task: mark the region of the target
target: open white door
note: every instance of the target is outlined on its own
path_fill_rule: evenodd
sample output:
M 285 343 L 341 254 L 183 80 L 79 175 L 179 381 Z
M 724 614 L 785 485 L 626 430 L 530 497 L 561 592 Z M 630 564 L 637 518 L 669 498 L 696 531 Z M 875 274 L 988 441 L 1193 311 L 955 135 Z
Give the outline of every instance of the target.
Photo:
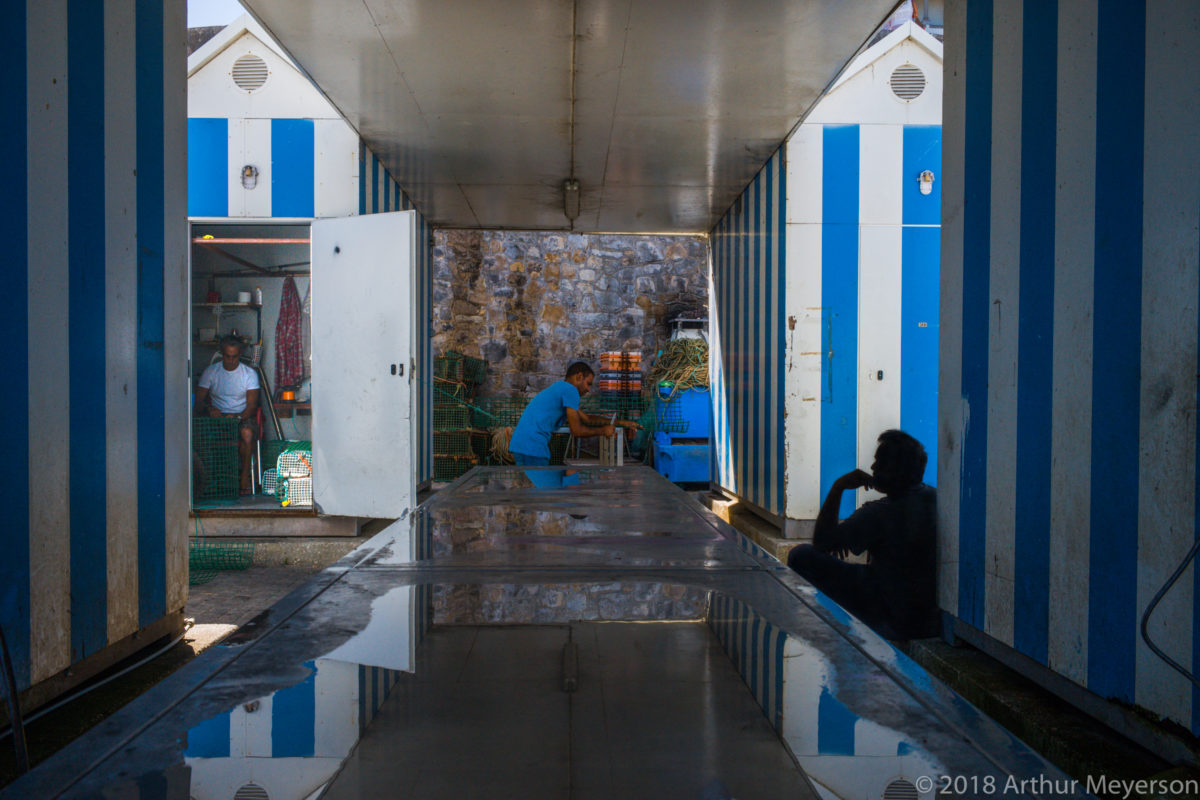
M 324 514 L 380 518 L 398 518 L 415 505 L 412 426 L 412 313 L 415 254 L 415 212 L 397 212 L 313 221 L 312 228 L 312 346 L 313 482 L 314 500 Z

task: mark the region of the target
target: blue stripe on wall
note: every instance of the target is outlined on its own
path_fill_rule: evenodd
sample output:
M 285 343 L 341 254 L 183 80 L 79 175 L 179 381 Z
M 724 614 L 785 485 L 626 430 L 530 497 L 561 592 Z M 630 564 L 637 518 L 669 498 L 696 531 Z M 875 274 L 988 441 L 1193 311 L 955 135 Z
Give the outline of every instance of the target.
M 1097 36 L 1098 59 L 1096 124 L 1095 281 L 1093 352 L 1089 633 L 1088 686 L 1102 697 L 1133 701 L 1137 620 L 1137 568 L 1139 431 L 1141 368 L 1141 315 L 1143 186 L 1145 46 L 1145 3 L 1099 0 Z
M 923 443 L 929 456 L 923 482 L 936 486 L 937 464 L 937 403 L 940 267 L 940 227 L 921 228 L 905 227 L 902 233 L 901 366 L 901 428 Z M 935 176 L 934 190 L 928 195 L 921 195 L 918 177 L 926 168 L 941 176 L 942 131 L 940 126 L 905 126 L 903 133 L 903 165 L 902 214 L 905 225 L 940 225 L 940 184 Z
M 188 215 L 193 216 L 206 216 L 223 217 L 228 216 L 228 186 L 230 165 L 228 158 L 228 120 L 224 118 L 189 118 L 187 132 L 188 164 Z
M 836 755 L 853 756 L 855 743 L 854 728 L 858 717 L 848 710 L 845 705 L 831 694 L 828 689 L 822 687 L 818 705 L 818 716 L 817 747 L 819 755 Z
M 231 717 L 230 712 L 225 712 L 202 722 L 188 730 L 186 737 L 185 756 L 193 758 L 228 758 L 230 753 Z
M 368 710 L 366 692 L 367 694 L 367 674 L 368 668 L 364 665 L 359 664 L 358 667 L 358 725 L 360 733 L 364 731 L 369 723 L 370 717 Z
M 70 317 L 68 352 L 69 395 L 70 629 L 72 660 L 77 661 L 103 648 L 107 641 L 107 517 L 102 511 L 106 506 L 106 405 L 104 387 L 107 381 L 105 337 L 97 333 L 105 330 L 106 218 L 105 202 L 104 13 L 103 4 L 74 3 L 68 9 L 68 138 L 67 163 L 70 186 L 68 193 L 68 298 Z
M 901 428 L 925 445 L 928 456 L 924 482 L 936 486 L 937 466 L 937 426 L 940 257 L 940 227 L 904 227 L 902 231 L 901 312 L 901 383 L 900 412 Z
M 359 179 L 358 184 L 359 192 L 358 213 L 361 215 L 366 213 L 366 186 L 367 182 L 366 169 L 366 145 L 360 137 L 359 141 L 358 160 L 358 171 Z
M 165 407 L 164 326 L 164 180 L 164 10 L 160 0 L 136 0 L 136 78 L 138 287 L 137 374 L 138 400 L 138 549 L 139 619 L 142 627 L 161 619 L 166 612 Z
M 315 161 L 315 123 L 308 119 L 271 119 L 272 168 L 271 173 L 272 217 L 312 217 L 314 213 Z
M 860 162 L 859 126 L 826 126 L 823 131 L 822 320 L 822 362 L 820 496 L 825 497 L 835 479 L 857 467 L 857 402 L 859 166 Z M 843 493 L 840 517 L 850 516 L 855 507 L 854 492 Z
M 1049 564 L 1053 362 L 1053 313 L 1055 246 L 1056 142 L 1052 133 L 1057 123 L 1057 0 L 1026 5 L 1023 24 L 1020 237 L 1016 471 L 1014 620 L 1014 647 L 1044 665 L 1048 660 Z
M 993 0 L 969 0 L 966 29 L 965 128 L 963 236 L 962 341 L 962 398 L 966 422 L 961 435 L 961 459 L 959 533 L 958 617 L 981 629 L 984 621 L 984 560 L 985 554 L 987 392 L 989 367 L 991 171 Z
M 762 406 L 763 392 L 768 382 L 767 376 L 763 374 L 767 366 L 764 353 L 760 346 L 762 330 L 764 323 L 763 302 L 765 298 L 765 275 L 761 249 L 762 213 L 761 201 L 763 174 L 761 170 L 752 183 L 751 203 L 752 213 L 747 220 L 752 225 L 747 241 L 753 255 L 747 261 L 747 273 L 753 284 L 753 304 L 746 309 L 751 337 L 748 348 L 752 372 L 747 381 L 747 388 L 751 396 L 751 405 L 747 416 L 750 427 L 748 436 L 750 485 L 748 494 L 753 502 L 764 508 L 768 505 L 765 490 L 762 465 L 765 458 L 763 450 L 764 438 L 764 416 Z
M 905 126 L 903 130 L 903 148 L 902 221 L 904 225 L 941 225 L 941 165 L 942 131 L 941 126 Z M 928 195 L 923 195 L 920 190 L 919 176 L 925 170 L 933 171 L 935 178 L 932 192 Z
M 6 366 L 9 373 L 0 387 L 0 445 L 0 508 L 4 508 L 5 522 L 0 528 L 0 542 L 4 555 L 0 562 L 0 622 L 20 688 L 30 684 L 30 606 L 29 503 L 28 284 L 27 117 L 27 78 L 26 3 L 13 3 L 6 10 L 5 24 L 0 27 L 0 102 L 11 111 L 0 119 L 0 151 L 10 156 L 0 161 L 0 185 L 5 213 L 0 214 L 0 241 L 4 241 L 5 257 L 0 262 L 4 291 L 0 293 L 0 341 L 6 342 Z
M 301 683 L 275 693 L 272 700 L 272 757 L 312 757 L 315 753 L 315 685 L 316 669 L 315 662 L 309 661 L 303 665 L 311 671 Z

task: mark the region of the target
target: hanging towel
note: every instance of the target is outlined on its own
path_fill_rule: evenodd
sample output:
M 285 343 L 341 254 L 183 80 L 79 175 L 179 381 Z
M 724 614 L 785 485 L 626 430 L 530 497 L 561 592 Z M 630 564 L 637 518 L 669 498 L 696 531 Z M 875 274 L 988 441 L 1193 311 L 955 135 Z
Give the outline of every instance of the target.
M 311 279 L 306 289 L 306 293 L 302 302 L 302 351 L 303 379 L 310 379 L 312 375 L 311 368 Z
M 303 356 L 302 311 L 300 298 L 293 277 L 287 277 L 284 282 L 278 320 L 275 333 L 275 385 L 278 390 L 297 386 L 303 380 Z

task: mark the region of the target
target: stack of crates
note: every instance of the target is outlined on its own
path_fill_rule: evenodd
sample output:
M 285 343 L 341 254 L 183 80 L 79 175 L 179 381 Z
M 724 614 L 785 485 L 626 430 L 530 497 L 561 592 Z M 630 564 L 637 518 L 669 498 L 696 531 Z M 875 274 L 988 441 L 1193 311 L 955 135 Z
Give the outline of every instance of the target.
M 472 406 L 480 386 L 486 378 L 486 361 L 451 351 L 434 359 L 434 428 L 433 437 L 434 471 L 433 480 L 439 482 L 453 481 L 476 465 L 486 463 L 490 440 L 489 433 L 474 426 Z
M 606 352 L 601 354 L 600 371 L 596 378 L 594 387 L 601 397 L 611 400 L 635 400 L 640 397 L 642 388 L 641 359 L 641 352 Z

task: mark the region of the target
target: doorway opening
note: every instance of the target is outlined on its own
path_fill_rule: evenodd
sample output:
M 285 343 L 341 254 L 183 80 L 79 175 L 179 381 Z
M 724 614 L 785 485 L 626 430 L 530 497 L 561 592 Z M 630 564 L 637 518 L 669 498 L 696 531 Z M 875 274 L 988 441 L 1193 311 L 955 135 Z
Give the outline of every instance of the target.
M 192 509 L 231 509 L 262 511 L 288 509 L 312 511 L 311 273 L 310 224 L 192 223 L 190 236 L 191 432 Z M 222 355 L 239 351 L 239 359 L 222 364 Z

